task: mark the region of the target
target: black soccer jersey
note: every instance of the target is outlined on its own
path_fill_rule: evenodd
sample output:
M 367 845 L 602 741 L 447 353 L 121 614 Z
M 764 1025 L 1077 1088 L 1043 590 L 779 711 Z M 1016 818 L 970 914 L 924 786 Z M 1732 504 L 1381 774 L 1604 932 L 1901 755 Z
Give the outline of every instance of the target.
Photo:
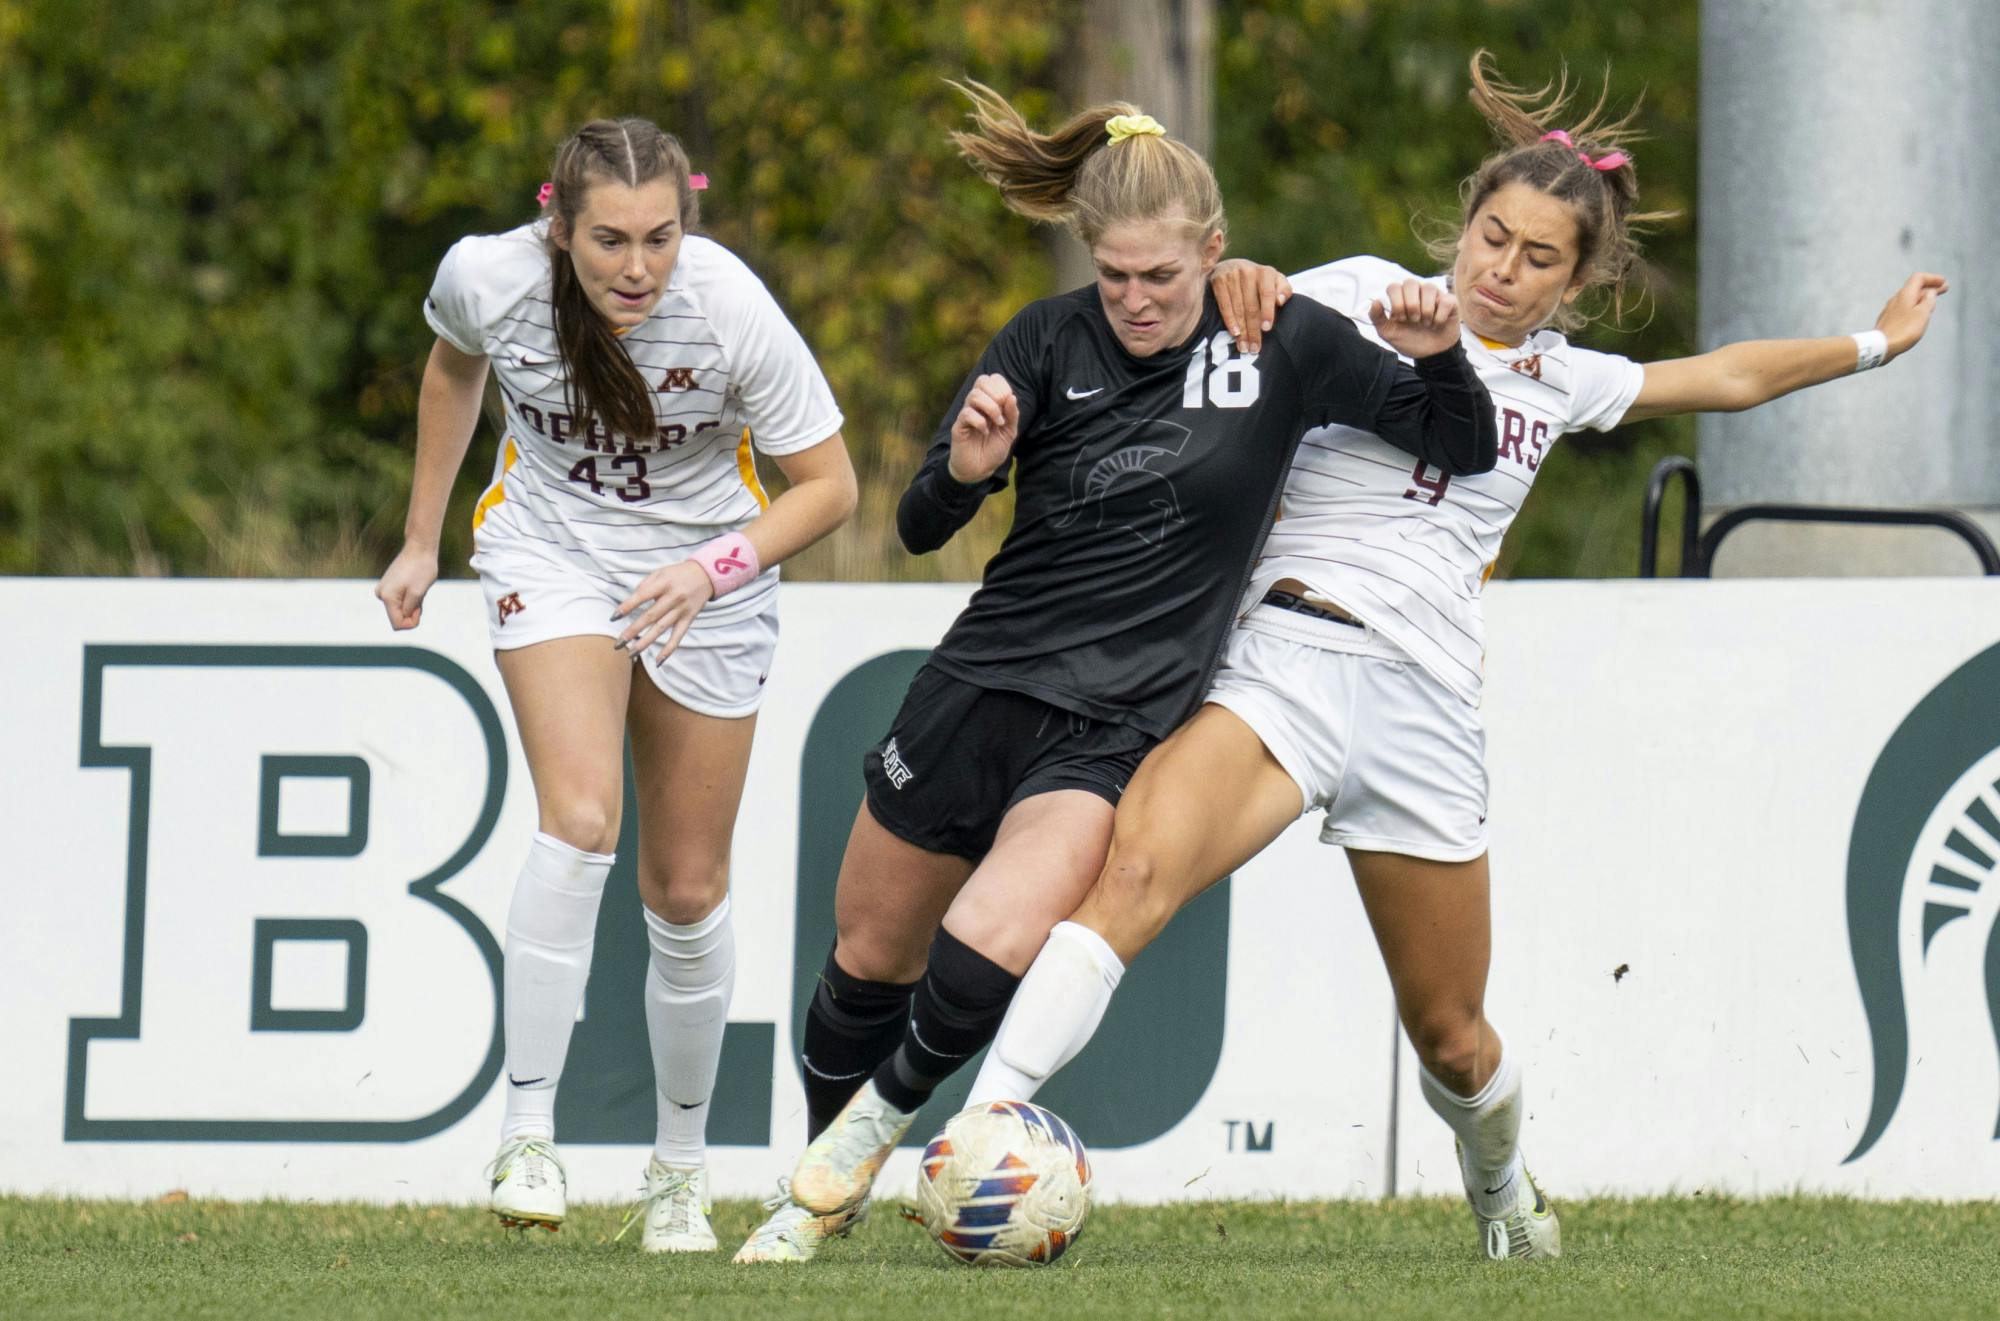
M 1016 469 L 1017 497 L 1012 529 L 985 569 L 982 585 L 932 655 L 932 665 L 969 683 L 1030 694 L 1057 707 L 1164 737 L 1193 711 L 1214 665 L 1300 436 L 1311 427 L 1337 423 L 1367 430 L 1454 475 L 1490 470 L 1496 460 L 1497 430 L 1490 401 L 1459 347 L 1410 367 L 1363 338 L 1349 321 L 1304 298 L 1289 301 L 1257 354 L 1239 355 L 1210 296 L 1195 331 L 1181 344 L 1144 359 L 1131 354 L 1118 342 L 1092 286 L 1026 306 L 997 335 L 963 385 L 898 510 L 899 534 L 913 554 L 941 546 Z M 962 485 L 948 472 L 951 426 L 979 374 L 1005 376 L 1020 402 L 1018 438 L 1007 465 L 986 482 Z

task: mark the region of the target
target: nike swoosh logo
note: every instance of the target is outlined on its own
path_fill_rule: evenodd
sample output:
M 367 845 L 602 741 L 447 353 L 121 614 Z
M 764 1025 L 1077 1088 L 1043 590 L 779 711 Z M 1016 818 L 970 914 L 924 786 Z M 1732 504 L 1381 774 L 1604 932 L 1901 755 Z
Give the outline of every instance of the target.
M 508 1078 L 509 1083 L 516 1087 L 526 1087 L 546 1081 L 546 1075 L 525 1080 L 516 1079 L 509 1073 Z
M 1489 1188 L 1484 1189 L 1484 1193 L 1489 1196 L 1497 1195 L 1502 1190 L 1499 1188 Z
M 672 1103 L 679 1109 L 684 1110 L 693 1110 L 707 1104 L 706 1101 L 685 1104 L 676 1101 Z
M 1074 387 L 1068 387 L 1065 392 L 1068 399 L 1074 401 L 1089 398 L 1102 391 L 1104 387 L 1099 387 L 1086 391 L 1079 391 Z

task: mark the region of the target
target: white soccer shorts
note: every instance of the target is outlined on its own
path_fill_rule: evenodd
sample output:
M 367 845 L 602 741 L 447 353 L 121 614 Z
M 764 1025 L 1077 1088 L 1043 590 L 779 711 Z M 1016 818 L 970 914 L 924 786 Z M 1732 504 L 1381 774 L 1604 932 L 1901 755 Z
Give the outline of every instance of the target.
M 1476 710 L 1373 628 L 1316 618 L 1259 603 L 1233 628 L 1222 665 L 1206 699 L 1243 718 L 1301 790 L 1307 812 L 1323 810 L 1322 843 L 1448 862 L 1472 860 L 1485 852 L 1488 785 L 1483 759 L 1483 729 Z
M 481 531 L 472 561 L 486 598 L 486 622 L 495 650 L 509 650 L 557 638 L 575 636 L 620 637 L 627 623 L 609 618 L 626 593 L 615 580 Z M 779 635 L 776 592 L 764 609 L 748 616 L 714 622 L 714 606 L 701 612 L 665 665 L 657 664 L 658 644 L 636 663 L 671 700 L 700 714 L 723 718 L 745 717 L 758 711 Z

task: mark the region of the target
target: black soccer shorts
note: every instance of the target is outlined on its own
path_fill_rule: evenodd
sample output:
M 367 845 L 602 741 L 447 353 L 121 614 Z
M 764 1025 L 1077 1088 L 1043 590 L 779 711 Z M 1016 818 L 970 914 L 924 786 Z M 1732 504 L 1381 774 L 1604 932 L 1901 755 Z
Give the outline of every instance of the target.
M 1115 807 L 1136 768 L 1158 741 L 1139 730 L 1078 715 L 1026 694 L 977 686 L 925 665 L 915 676 L 887 737 L 863 756 L 867 803 L 877 821 L 897 837 L 926 850 L 980 860 L 991 848 L 1002 817 L 1015 804 L 1038 793 L 1074 788 L 1097 794 Z

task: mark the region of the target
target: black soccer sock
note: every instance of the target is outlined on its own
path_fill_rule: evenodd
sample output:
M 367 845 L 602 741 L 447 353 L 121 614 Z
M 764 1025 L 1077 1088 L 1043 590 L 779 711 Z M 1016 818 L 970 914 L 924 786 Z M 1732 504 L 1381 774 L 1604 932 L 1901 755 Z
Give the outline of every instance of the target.
M 892 1055 L 902 1037 L 909 1006 L 918 983 L 890 983 L 862 980 L 841 969 L 830 949 L 808 1011 L 801 1057 L 807 1103 L 807 1138 L 809 1142 L 825 1129 L 875 1068 Z
M 996 1038 L 1007 1008 L 1021 980 L 940 927 L 931 947 L 926 975 L 919 983 L 912 1003 L 909 1026 L 895 1052 L 875 1070 L 873 1080 L 879 1093 L 891 1104 L 904 1111 L 914 1111 L 930 1098 L 934 1090 L 965 1062 Z

